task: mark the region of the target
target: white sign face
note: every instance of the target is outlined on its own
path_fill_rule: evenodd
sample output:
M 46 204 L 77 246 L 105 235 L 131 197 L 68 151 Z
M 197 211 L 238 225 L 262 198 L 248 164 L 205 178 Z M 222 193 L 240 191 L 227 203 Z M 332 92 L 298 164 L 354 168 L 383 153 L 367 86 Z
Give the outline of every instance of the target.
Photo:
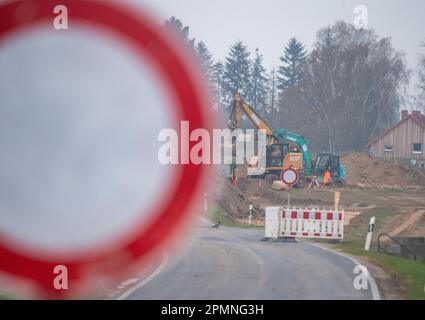
M 77 27 L 63 32 L 52 31 L 50 27 L 46 26 L 9 39 L 0 51 L 0 184 L 0 233 L 25 248 L 45 252 L 60 252 L 90 248 L 106 241 L 111 245 L 137 222 L 148 217 L 159 196 L 165 194 L 170 167 L 162 166 L 157 159 L 158 140 L 157 135 L 161 129 L 170 127 L 172 106 L 164 85 L 147 61 L 143 61 L 126 45 L 99 32 L 88 32 Z
M 282 172 L 282 181 L 286 184 L 290 185 L 294 184 L 297 180 L 298 178 L 298 174 L 295 170 L 291 169 L 287 169 Z
M 116 280 L 128 273 L 140 270 L 139 265 L 158 253 L 178 235 L 194 213 L 209 170 L 208 166 L 185 162 L 194 148 L 189 148 L 189 138 L 194 131 L 210 132 L 213 127 L 213 117 L 207 114 L 206 92 L 197 66 L 181 44 L 143 12 L 107 1 L 68 1 L 57 8 L 55 1 L 33 0 L 29 1 L 11 1 L 0 5 L 0 198 L 0 276 L 19 281 L 17 287 L 28 286 L 28 290 L 44 297 L 71 297 L 96 286 L 105 279 Z M 168 143 L 177 146 L 181 140 L 180 162 L 173 166 L 161 164 L 158 151 L 164 145 L 158 134 L 165 129 L 175 132 L 175 138 Z M 180 136 L 174 131 L 184 123 L 191 124 L 191 130 Z M 59 11 L 68 16 L 58 18 Z

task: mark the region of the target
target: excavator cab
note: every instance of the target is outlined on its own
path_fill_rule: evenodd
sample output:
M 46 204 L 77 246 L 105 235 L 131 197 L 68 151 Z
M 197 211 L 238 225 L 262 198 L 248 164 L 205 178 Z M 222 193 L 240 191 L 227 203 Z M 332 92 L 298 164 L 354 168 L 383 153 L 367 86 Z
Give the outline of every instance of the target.
M 340 157 L 337 155 L 333 155 L 330 153 L 319 153 L 317 157 L 316 162 L 314 169 L 314 175 L 319 176 L 323 176 L 326 171 L 329 171 L 333 182 L 340 182 L 344 178 L 345 174 L 345 167 L 340 164 Z
M 283 166 L 283 162 L 285 157 L 288 153 L 289 148 L 288 144 L 280 143 L 276 143 L 267 146 L 266 159 L 267 168 L 268 167 L 277 167 L 281 168 Z
M 290 144 L 286 143 L 273 143 L 268 145 L 266 151 L 266 173 L 264 174 L 264 178 L 267 182 L 272 183 L 276 180 L 280 180 L 280 175 L 282 171 L 288 168 L 292 168 L 298 170 L 303 170 L 303 155 L 297 151 L 292 150 Z
M 266 171 L 278 171 L 280 175 L 280 171 L 288 168 L 291 167 L 295 169 L 300 170 L 303 168 L 303 164 L 302 159 L 303 159 L 302 154 L 296 151 L 291 151 L 289 143 L 274 143 L 267 146 L 266 153 Z
M 291 167 L 297 170 L 303 170 L 303 157 L 302 153 L 296 152 L 291 152 L 290 147 L 288 143 L 273 143 L 266 146 L 266 150 L 265 165 L 260 163 L 261 157 L 257 156 L 253 156 L 248 162 L 249 163 L 248 170 L 248 175 L 252 177 L 264 177 L 268 176 L 269 183 L 279 179 L 281 171 Z

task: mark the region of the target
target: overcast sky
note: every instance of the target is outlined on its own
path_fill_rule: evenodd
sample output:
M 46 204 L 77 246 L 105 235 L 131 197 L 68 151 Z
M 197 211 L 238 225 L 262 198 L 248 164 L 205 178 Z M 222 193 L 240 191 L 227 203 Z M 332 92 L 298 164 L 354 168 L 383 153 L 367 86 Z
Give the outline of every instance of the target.
M 359 5 L 365 5 L 368 11 L 368 26 L 376 31 L 379 36 L 390 36 L 396 48 L 405 52 L 409 68 L 415 69 L 417 64 L 417 58 L 420 53 L 425 53 L 425 49 L 418 46 L 419 42 L 425 40 L 425 0 L 270 0 L 212 0 L 127 0 L 141 4 L 148 8 L 161 19 L 166 19 L 173 15 L 181 19 L 184 24 L 190 27 L 191 36 L 206 43 L 216 59 L 223 59 L 226 55 L 231 44 L 239 39 L 246 43 L 252 53 L 258 46 L 264 56 L 265 66 L 269 69 L 279 65 L 279 58 L 287 41 L 290 37 L 295 36 L 310 48 L 314 42 L 316 31 L 320 28 L 329 24 L 333 24 L 336 20 L 343 20 L 352 23 L 354 19 L 353 8 Z

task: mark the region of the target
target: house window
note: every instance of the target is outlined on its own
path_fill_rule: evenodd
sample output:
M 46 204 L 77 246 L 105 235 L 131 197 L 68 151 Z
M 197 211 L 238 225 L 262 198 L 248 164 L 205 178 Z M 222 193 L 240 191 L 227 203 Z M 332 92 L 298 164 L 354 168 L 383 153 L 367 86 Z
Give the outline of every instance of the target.
M 384 151 L 387 152 L 392 152 L 393 150 L 393 146 L 391 145 L 384 145 Z
M 413 153 L 418 153 L 418 154 L 422 153 L 422 144 L 420 143 L 413 143 Z

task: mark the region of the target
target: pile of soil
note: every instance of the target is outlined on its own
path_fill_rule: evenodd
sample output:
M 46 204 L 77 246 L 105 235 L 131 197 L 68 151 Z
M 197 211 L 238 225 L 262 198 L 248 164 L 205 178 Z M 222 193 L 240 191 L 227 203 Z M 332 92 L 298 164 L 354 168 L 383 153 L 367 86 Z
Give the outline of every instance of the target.
M 220 207 L 224 209 L 227 213 L 228 217 L 233 220 L 242 219 L 248 217 L 249 213 L 249 207 L 251 203 L 248 199 L 246 195 L 238 188 L 233 185 L 230 180 L 221 176 L 217 176 L 215 195 L 215 200 Z M 258 217 L 260 210 L 255 204 L 253 208 L 253 213 L 254 217 Z
M 425 175 L 422 171 L 405 167 L 393 162 L 389 160 L 375 160 L 369 155 L 365 153 L 351 153 L 341 157 L 341 161 L 347 168 L 346 180 L 345 181 L 347 185 L 357 186 L 363 188 L 386 188 L 395 189 L 418 188 L 425 187 Z

